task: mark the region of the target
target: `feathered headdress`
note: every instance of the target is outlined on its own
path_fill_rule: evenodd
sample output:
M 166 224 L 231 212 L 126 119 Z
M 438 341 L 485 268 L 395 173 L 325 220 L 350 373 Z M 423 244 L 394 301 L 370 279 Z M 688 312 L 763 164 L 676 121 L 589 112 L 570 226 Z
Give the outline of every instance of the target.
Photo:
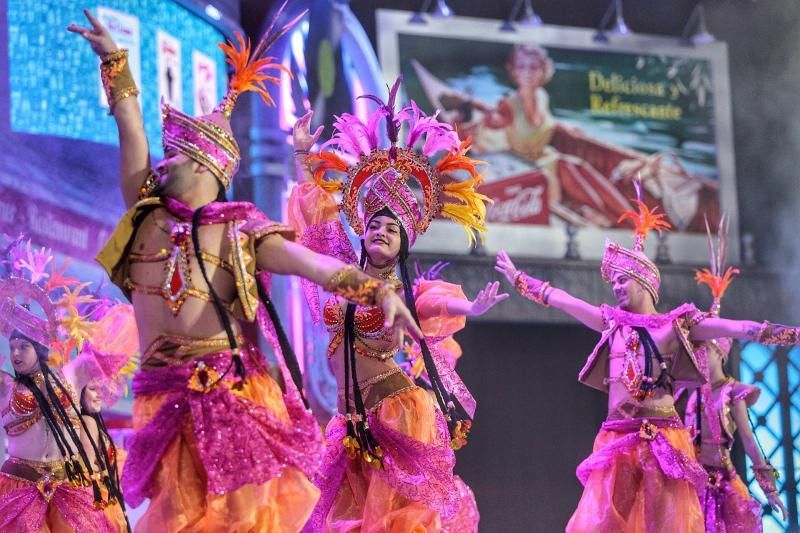
M 658 207 L 651 209 L 641 201 L 641 184 L 637 179 L 634 183 L 638 197 L 631 200 L 636 204 L 638 211 L 626 211 L 618 219 L 618 223 L 628 219 L 634 223 L 635 233 L 633 250 L 626 248 L 607 239 L 604 254 L 601 265 L 601 275 L 605 281 L 610 282 L 615 272 L 625 273 L 636 280 L 652 295 L 655 304 L 659 299 L 658 294 L 660 286 L 660 273 L 657 267 L 646 255 L 644 251 L 644 245 L 648 234 L 652 229 L 660 234 L 665 230 L 669 230 L 672 226 L 666 221 L 664 213 L 657 213 Z
M 484 176 L 477 170 L 482 163 L 467 156 L 471 140 L 460 142 L 452 126 L 437 119 L 438 112 L 428 117 L 413 100 L 408 107 L 395 112 L 395 104 L 402 77 L 391 87 L 387 103 L 372 95 L 361 96 L 377 103 L 379 109 L 365 122 L 350 113 L 335 117 L 333 137 L 322 146 L 322 151 L 308 156 L 307 160 L 316 182 L 329 192 L 341 192 L 343 196 L 340 208 L 356 234 L 363 235 L 366 223 L 381 209 L 388 208 L 393 212 L 405 230 L 411 244 L 427 230 L 432 220 L 439 215 L 464 225 L 471 243 L 475 240 L 474 232 L 484 232 L 487 197 L 476 191 Z M 389 147 L 381 147 L 381 127 L 385 127 Z M 409 184 L 413 179 L 423 199 L 420 203 Z M 399 134 L 405 125 L 408 129 L 403 143 L 399 142 Z
M 723 215 L 718 226 L 716 247 L 707 218 L 705 219 L 709 248 L 710 268 L 695 270 L 695 279 L 697 283 L 707 285 L 711 291 L 713 299 L 710 311 L 715 315 L 719 315 L 722 298 L 734 276 L 739 274 L 739 270 L 730 266 L 726 267 L 727 251 L 727 234 L 729 226 L 729 219 Z
M 78 353 L 89 349 L 96 340 L 112 331 L 122 331 L 121 323 L 118 319 L 112 326 L 98 319 L 96 313 L 98 309 L 114 310 L 120 305 L 87 290 L 89 283 L 81 283 L 75 278 L 64 276 L 69 263 L 67 258 L 59 268 L 50 249 L 33 247 L 30 240 L 25 241 L 21 235 L 13 240 L 3 249 L 1 262 L 3 274 L 0 278 L 0 334 L 9 338 L 15 331 L 50 349 L 48 364 L 59 367 L 68 362 Z M 134 326 L 133 333 L 123 351 L 127 362 L 138 349 L 138 337 Z M 131 342 L 135 344 L 135 348 L 130 347 Z
M 279 85 L 279 78 L 268 74 L 272 71 L 281 71 L 291 76 L 290 72 L 273 57 L 263 57 L 272 45 L 307 13 L 303 12 L 275 32 L 275 26 L 288 0 L 285 0 L 265 34 L 252 51 L 250 42 L 237 32 L 235 36 L 236 42 L 220 43 L 220 47 L 233 71 L 226 94 L 216 108 L 208 115 L 194 118 L 162 102 L 162 115 L 163 119 L 162 142 L 165 153 L 170 150 L 179 152 L 206 166 L 227 189 L 238 169 L 241 157 L 238 144 L 232 133 L 230 118 L 239 96 L 248 91 L 254 92 L 268 105 L 274 105 L 274 101 L 267 91 L 267 83 Z

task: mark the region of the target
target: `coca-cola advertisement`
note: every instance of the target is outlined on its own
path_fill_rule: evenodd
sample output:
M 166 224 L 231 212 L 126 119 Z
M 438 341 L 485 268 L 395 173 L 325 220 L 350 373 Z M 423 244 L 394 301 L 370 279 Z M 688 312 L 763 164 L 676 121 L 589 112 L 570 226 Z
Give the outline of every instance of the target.
M 724 211 L 729 213 L 735 233 L 735 183 L 731 140 L 717 133 L 729 130 L 730 110 L 727 51 L 723 42 L 688 49 L 662 37 L 636 35 L 624 42 L 600 43 L 593 39 L 594 32 L 585 29 L 542 26 L 523 32 L 499 32 L 501 21 L 463 19 L 431 20 L 425 25 L 407 25 L 408 13 L 386 10 L 378 12 L 381 60 L 387 80 L 402 74 L 407 99 L 413 99 L 424 110 L 451 123 L 463 139 L 472 138 L 472 154 L 488 164 L 481 191 L 493 200 L 487 212 L 489 250 L 515 247 L 523 234 L 514 225 L 530 226 L 526 234 L 549 239 L 567 239 L 567 227 L 588 256 L 600 255 L 605 235 L 622 241 L 629 232 L 630 222 L 620 216 L 636 207 L 638 198 L 665 215 L 673 230 L 669 239 L 675 260 L 692 262 L 704 258 L 705 217 L 714 226 Z M 449 244 L 449 231 L 439 230 L 433 236 Z M 520 253 L 531 253 L 527 244 Z M 559 245 L 544 248 L 560 251 Z
M 496 223 L 547 224 L 550 213 L 547 200 L 547 185 L 546 180 L 542 172 L 537 171 L 514 176 L 482 186 L 481 192 L 493 199 L 493 203 L 488 206 L 487 213 L 487 222 Z

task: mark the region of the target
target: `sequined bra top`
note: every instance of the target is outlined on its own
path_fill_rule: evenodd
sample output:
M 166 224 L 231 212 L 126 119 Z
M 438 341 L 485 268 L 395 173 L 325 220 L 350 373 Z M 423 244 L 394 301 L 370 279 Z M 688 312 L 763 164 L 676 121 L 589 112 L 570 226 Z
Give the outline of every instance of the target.
M 355 350 L 359 355 L 384 361 L 393 358 L 398 348 L 393 345 L 392 331 L 384 327 L 385 319 L 383 311 L 375 307 L 357 306 L 354 319 L 355 341 Z M 327 300 L 323 310 L 323 319 L 327 329 L 333 335 L 328 347 L 328 358 L 332 357 L 334 353 L 344 339 L 344 332 L 345 312 L 341 304 L 341 300 L 333 296 Z
M 33 393 L 25 386 L 15 382 L 9 396 L 9 402 L 1 411 L 3 426 L 8 436 L 17 436 L 24 433 L 35 424 L 43 419 L 43 414 Z M 57 389 L 56 393 L 60 403 L 66 412 L 70 414 L 71 424 L 77 426 L 79 422 L 71 408 L 70 398 Z M 73 394 L 72 387 L 65 382 L 66 389 L 69 395 Z

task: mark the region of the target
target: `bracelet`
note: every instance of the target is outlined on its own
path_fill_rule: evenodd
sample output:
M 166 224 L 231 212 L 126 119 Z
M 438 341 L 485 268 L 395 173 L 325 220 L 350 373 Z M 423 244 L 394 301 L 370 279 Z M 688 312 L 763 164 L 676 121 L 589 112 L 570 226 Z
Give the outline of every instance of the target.
M 795 327 L 791 327 L 779 324 L 772 323 L 768 321 L 764 321 L 758 332 L 755 340 L 760 344 L 771 345 L 795 345 L 800 344 L 800 329 Z
M 136 86 L 129 66 L 127 49 L 120 49 L 105 54 L 101 57 L 100 70 L 101 81 L 105 91 L 110 110 L 108 114 L 113 114 L 114 108 L 118 102 L 128 97 L 138 95 L 139 91 Z
M 310 150 L 304 149 L 295 149 L 294 152 L 295 157 L 300 156 L 306 156 L 310 154 Z
M 767 495 L 777 491 L 775 482 L 780 476 L 779 472 L 768 462 L 765 465 L 761 466 L 752 465 L 752 470 L 756 480 L 763 492 Z
M 527 275 L 523 272 L 518 270 L 515 274 L 513 279 L 515 288 L 520 295 L 545 307 L 549 307 L 549 299 L 552 288 L 549 282 L 538 280 Z
M 356 304 L 368 306 L 379 306 L 386 296 L 395 290 L 393 285 L 367 275 L 352 265 L 347 265 L 336 272 L 324 286 L 324 290 L 342 297 Z

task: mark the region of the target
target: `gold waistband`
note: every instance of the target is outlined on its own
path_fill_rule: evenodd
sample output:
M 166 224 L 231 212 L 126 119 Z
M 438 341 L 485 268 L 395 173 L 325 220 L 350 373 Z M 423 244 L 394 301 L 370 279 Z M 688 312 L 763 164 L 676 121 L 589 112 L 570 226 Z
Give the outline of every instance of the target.
M 364 403 L 365 408 L 369 411 L 373 411 L 377 409 L 383 401 L 415 387 L 416 386 L 401 368 L 397 367 L 367 379 L 359 381 L 359 387 Z M 338 393 L 341 413 L 345 411 L 345 393 L 344 389 L 339 389 Z M 351 397 L 351 407 L 353 401 Z
M 65 461 L 35 461 L 11 456 L 6 460 L 1 469 L 3 473 L 24 479 L 28 481 L 37 482 L 41 477 L 49 476 L 56 480 L 61 481 L 66 479 Z
M 620 409 L 610 409 L 607 416 L 607 420 L 619 420 L 635 418 L 671 418 L 679 416 L 673 405 L 666 407 L 635 407 L 630 410 Z
M 205 355 L 230 349 L 230 345 L 227 337 L 207 338 L 200 338 L 165 334 L 157 337 L 146 349 L 142 358 L 142 368 L 149 368 L 184 364 L 188 360 Z M 244 336 L 236 336 L 237 346 L 243 346 L 245 342 Z

